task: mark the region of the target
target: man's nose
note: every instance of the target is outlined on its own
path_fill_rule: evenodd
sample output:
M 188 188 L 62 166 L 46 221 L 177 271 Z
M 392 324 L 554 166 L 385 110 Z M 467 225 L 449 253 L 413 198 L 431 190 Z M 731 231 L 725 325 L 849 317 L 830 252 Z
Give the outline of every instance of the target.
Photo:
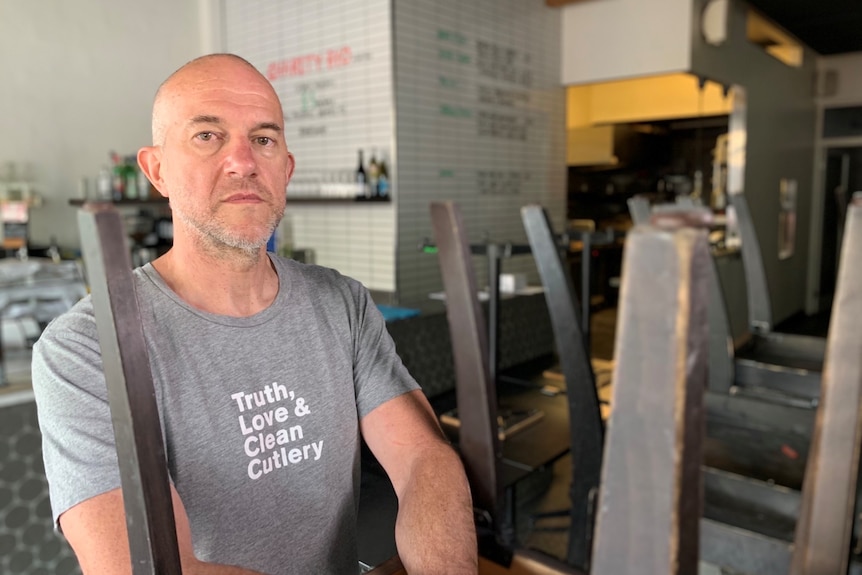
M 225 173 L 229 175 L 235 175 L 239 177 L 247 177 L 256 173 L 256 161 L 251 142 L 244 138 L 239 138 L 229 141 L 225 151 L 226 153 L 224 165 Z

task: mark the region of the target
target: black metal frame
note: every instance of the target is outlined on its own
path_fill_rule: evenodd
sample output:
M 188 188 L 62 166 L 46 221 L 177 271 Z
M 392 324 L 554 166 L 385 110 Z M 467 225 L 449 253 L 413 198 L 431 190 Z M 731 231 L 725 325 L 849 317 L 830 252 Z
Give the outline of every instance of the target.
M 570 485 L 571 517 L 567 555 L 567 563 L 583 570 L 589 569 L 596 498 L 599 486 L 604 436 L 604 430 L 594 376 L 591 366 L 587 343 L 577 316 L 578 304 L 569 274 L 560 255 L 560 250 L 545 211 L 541 206 L 524 206 L 521 211 L 522 219 L 543 284 L 561 369 L 565 380 L 569 411 L 569 427 L 572 468 L 572 481 Z M 585 259 L 589 248 L 585 246 Z

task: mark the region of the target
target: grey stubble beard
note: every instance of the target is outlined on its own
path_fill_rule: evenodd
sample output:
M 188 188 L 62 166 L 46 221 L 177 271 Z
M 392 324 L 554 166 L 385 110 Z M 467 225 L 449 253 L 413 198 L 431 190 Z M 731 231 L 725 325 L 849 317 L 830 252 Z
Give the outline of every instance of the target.
M 198 218 L 193 217 L 170 202 L 173 215 L 190 229 L 208 252 L 217 257 L 222 257 L 226 256 L 243 260 L 255 261 L 259 256 L 260 250 L 268 241 L 284 216 L 285 207 L 275 213 L 268 227 L 268 232 L 265 236 L 251 240 L 231 233 L 226 229 L 215 222 L 219 221 L 214 217 L 207 221 L 202 221 Z

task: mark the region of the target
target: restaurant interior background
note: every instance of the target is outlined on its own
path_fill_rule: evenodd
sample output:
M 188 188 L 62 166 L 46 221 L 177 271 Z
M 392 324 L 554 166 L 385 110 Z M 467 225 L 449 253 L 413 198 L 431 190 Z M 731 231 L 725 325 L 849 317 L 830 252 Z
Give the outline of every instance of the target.
M 436 256 L 427 249 L 433 235 L 427 205 L 440 199 L 459 202 L 473 242 L 526 243 L 518 209 L 528 203 L 543 204 L 557 231 L 574 224 L 624 232 L 631 227 L 626 201 L 637 194 L 661 201 L 688 195 L 727 215 L 728 120 L 736 86 L 745 89 L 747 110 L 744 180 L 736 182 L 747 198 L 761 248 L 775 323 L 828 311 L 836 270 L 838 199 L 862 187 L 862 48 L 858 33 L 862 20 L 856 1 L 821 3 L 819 18 L 812 18 L 803 2 L 720 0 L 329 0 L 187 0 L 39 2 L 0 1 L 0 111 L 0 214 L 5 267 L 0 265 L 4 345 L 20 346 L 6 354 L 7 375 L 20 378 L 13 391 L 27 393 L 26 351 L 49 319 L 87 291 L 78 258 L 77 207 L 85 200 L 113 196 L 125 215 L 134 262 L 148 261 L 170 246 L 170 213 L 166 203 L 125 162 L 150 140 L 150 108 L 157 85 L 184 62 L 206 53 L 231 51 L 248 59 L 272 80 L 285 109 L 287 138 L 299 166 L 288 190 L 288 211 L 272 243 L 275 250 L 336 269 L 365 283 L 379 303 L 423 312 L 442 287 Z M 4 418 L 8 440 L 0 439 L 0 503 L 44 519 L 46 502 L 35 486 L 38 446 L 34 417 Z M 75 572 L 74 562 L 59 544 L 44 562 L 24 560 L 13 528 L 0 523 L 0 572 Z M 720 269 L 734 333 L 746 329 L 748 306 L 739 256 L 722 259 Z M 614 306 L 621 250 L 596 250 L 595 307 Z M 43 280 L 55 303 L 34 316 L 19 282 L 37 269 L 40 261 L 66 262 Z M 501 262 L 503 272 L 540 283 L 531 257 L 510 257 Z M 480 286 L 488 283 L 486 267 L 476 260 Z M 54 544 L 49 535 L 39 534 L 32 548 Z M 357 167 L 361 162 L 365 186 L 357 186 Z M 389 185 L 379 186 L 382 164 Z M 727 237 L 719 233 L 714 242 L 725 247 Z M 30 499 L 20 507 L 18 489 Z
M 434 258 L 422 257 L 417 246 L 431 235 L 426 203 L 434 199 L 459 199 L 476 240 L 520 242 L 524 237 L 515 213 L 520 205 L 537 201 L 548 208 L 558 228 L 565 219 L 596 219 L 594 203 L 619 203 L 636 190 L 655 192 L 681 178 L 705 191 L 712 185 L 712 152 L 729 104 L 716 108 L 710 97 L 736 83 L 748 89 L 748 158 L 745 187 L 764 253 L 770 284 L 793 276 L 794 284 L 773 294 L 776 318 L 819 309 L 819 286 L 823 202 L 821 110 L 858 103 L 857 53 L 822 56 L 767 22 L 754 25 L 746 4 L 730 1 L 724 40 L 711 45 L 700 32 L 705 2 L 658 0 L 649 3 L 590 0 L 553 8 L 542 2 L 515 2 L 484 14 L 482 2 L 453 5 L 431 2 L 406 4 L 344 2 L 324 8 L 298 1 L 275 9 L 263 1 L 245 5 L 203 0 L 183 3 L 151 2 L 143 6 L 114 6 L 92 1 L 72 5 L 3 3 L 3 22 L 19 22 L 3 36 L 4 53 L 20 55 L 2 60 L 6 89 L 3 134 L 15 134 L 0 143 L 2 180 L 26 181 L 30 197 L 28 241 L 35 249 L 55 244 L 70 256 L 79 245 L 72 201 L 99 195 L 100 173 L 112 167 L 112 151 L 122 160 L 150 141 L 148 112 L 155 86 L 176 67 L 199 54 L 234 49 L 271 74 L 283 100 L 299 167 L 288 195 L 293 201 L 278 237 L 280 247 L 305 248 L 315 261 L 354 276 L 391 303 L 413 305 L 440 288 Z M 347 202 L 332 195 L 349 193 L 361 149 L 366 166 L 373 154 L 386 161 L 392 188 L 387 202 Z M 793 258 L 779 259 L 777 254 L 779 183 L 783 179 L 796 180 L 798 218 Z M 142 206 L 151 219 L 129 218 L 129 226 L 162 230 L 138 256 L 147 260 L 170 243 L 163 205 Z M 504 270 L 536 277 L 529 258 L 512 258 Z M 573 99 L 588 92 L 603 110 L 589 111 Z M 786 65 L 771 55 L 782 51 L 798 54 L 799 64 Z M 695 159 L 679 155 L 686 137 L 701 154 Z M 626 151 L 615 155 L 608 139 L 612 133 Z M 574 133 L 586 126 L 595 128 L 587 141 Z M 614 191 L 609 202 L 595 196 L 598 189 Z M 697 78 L 708 81 L 702 97 L 697 96 Z M 650 138 L 659 147 L 630 145 Z M 685 86 L 679 74 L 693 76 Z

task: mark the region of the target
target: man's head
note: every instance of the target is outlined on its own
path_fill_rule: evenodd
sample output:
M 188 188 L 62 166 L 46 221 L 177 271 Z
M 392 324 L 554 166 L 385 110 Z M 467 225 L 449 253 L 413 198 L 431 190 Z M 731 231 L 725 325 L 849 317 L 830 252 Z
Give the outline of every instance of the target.
M 139 164 L 160 193 L 169 198 L 175 219 L 175 244 L 189 238 L 218 249 L 231 248 L 256 253 L 266 242 L 284 213 L 285 189 L 293 170 L 294 161 L 286 146 L 281 104 L 271 84 L 248 62 L 234 55 L 215 54 L 193 60 L 172 74 L 159 88 L 153 106 L 153 145 L 140 149 L 138 156 Z

